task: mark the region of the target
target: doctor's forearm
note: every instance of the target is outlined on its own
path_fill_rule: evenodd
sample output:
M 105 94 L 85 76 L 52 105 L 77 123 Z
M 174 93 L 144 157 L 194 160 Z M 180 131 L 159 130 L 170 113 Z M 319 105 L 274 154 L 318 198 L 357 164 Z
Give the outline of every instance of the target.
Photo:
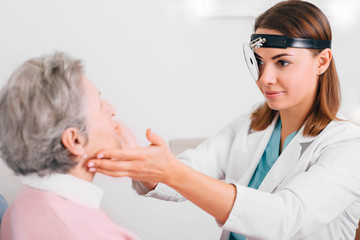
M 174 167 L 174 171 L 171 177 L 167 180 L 166 184 L 174 189 L 186 198 L 214 217 L 219 221 L 224 223 L 227 219 L 230 213 L 234 203 L 236 195 L 236 188 L 233 184 L 228 184 L 222 181 L 214 179 L 199 172 L 177 161 L 177 166 Z

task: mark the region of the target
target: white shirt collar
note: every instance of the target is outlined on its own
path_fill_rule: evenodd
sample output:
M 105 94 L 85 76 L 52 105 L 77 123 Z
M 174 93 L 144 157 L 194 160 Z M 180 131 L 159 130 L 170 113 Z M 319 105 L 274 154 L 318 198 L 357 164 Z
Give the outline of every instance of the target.
M 37 189 L 55 194 L 62 197 L 81 205 L 85 205 L 94 208 L 99 209 L 100 204 L 103 193 L 103 190 L 91 183 L 71 175 L 67 174 L 53 173 L 40 178 L 37 174 L 33 174 L 25 176 L 21 176 L 21 182 L 24 184 Z

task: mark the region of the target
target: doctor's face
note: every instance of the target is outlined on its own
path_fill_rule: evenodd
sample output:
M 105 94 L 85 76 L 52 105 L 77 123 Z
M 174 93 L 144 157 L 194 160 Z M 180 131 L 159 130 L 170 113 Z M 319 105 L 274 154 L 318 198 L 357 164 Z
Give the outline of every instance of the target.
M 258 60 L 259 68 L 259 79 L 255 82 L 266 99 L 268 106 L 272 109 L 280 111 L 288 111 L 305 112 L 309 111 L 315 99 L 318 82 L 318 71 L 316 63 L 316 57 L 309 49 L 293 48 L 282 49 L 278 48 L 259 48 L 255 50 L 255 54 Z M 255 32 L 258 34 L 269 34 L 282 35 L 281 33 L 275 30 L 263 29 L 259 29 Z
M 86 151 L 88 156 L 91 157 L 99 151 L 105 149 L 109 149 L 118 148 L 122 147 L 116 133 L 117 123 L 113 118 L 115 115 L 115 109 L 101 97 L 99 92 L 91 82 L 83 75 L 83 86 L 85 94 L 86 108 L 87 115 L 86 115 L 88 139 L 88 142 L 86 146 Z

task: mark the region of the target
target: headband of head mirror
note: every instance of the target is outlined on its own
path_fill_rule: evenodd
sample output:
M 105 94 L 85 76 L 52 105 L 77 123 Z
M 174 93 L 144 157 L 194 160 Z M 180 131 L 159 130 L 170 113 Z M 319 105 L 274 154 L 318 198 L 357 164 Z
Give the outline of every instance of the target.
M 254 79 L 258 81 L 259 75 L 259 71 L 258 67 L 257 60 L 254 53 L 254 49 L 262 47 L 267 48 L 280 48 L 284 49 L 288 47 L 299 48 L 313 49 L 317 49 L 321 50 L 327 48 L 331 48 L 331 40 L 306 39 L 302 38 L 290 38 L 284 35 L 259 34 L 251 34 L 251 43 L 244 43 L 243 48 L 244 56 L 249 70 Z

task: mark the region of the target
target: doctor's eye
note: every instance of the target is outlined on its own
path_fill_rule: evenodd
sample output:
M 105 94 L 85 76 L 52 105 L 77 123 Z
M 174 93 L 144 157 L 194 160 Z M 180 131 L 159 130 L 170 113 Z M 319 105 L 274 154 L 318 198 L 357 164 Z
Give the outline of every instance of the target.
M 256 58 L 257 61 L 257 65 L 259 70 L 259 74 L 261 74 L 262 73 L 265 66 L 265 63 L 261 60 L 258 58 Z
M 261 65 L 264 65 L 264 63 L 261 59 L 257 58 L 256 57 L 257 64 L 260 68 Z
M 285 67 L 289 65 L 291 63 L 289 62 L 284 60 L 280 60 L 276 63 L 279 65 L 283 67 Z

